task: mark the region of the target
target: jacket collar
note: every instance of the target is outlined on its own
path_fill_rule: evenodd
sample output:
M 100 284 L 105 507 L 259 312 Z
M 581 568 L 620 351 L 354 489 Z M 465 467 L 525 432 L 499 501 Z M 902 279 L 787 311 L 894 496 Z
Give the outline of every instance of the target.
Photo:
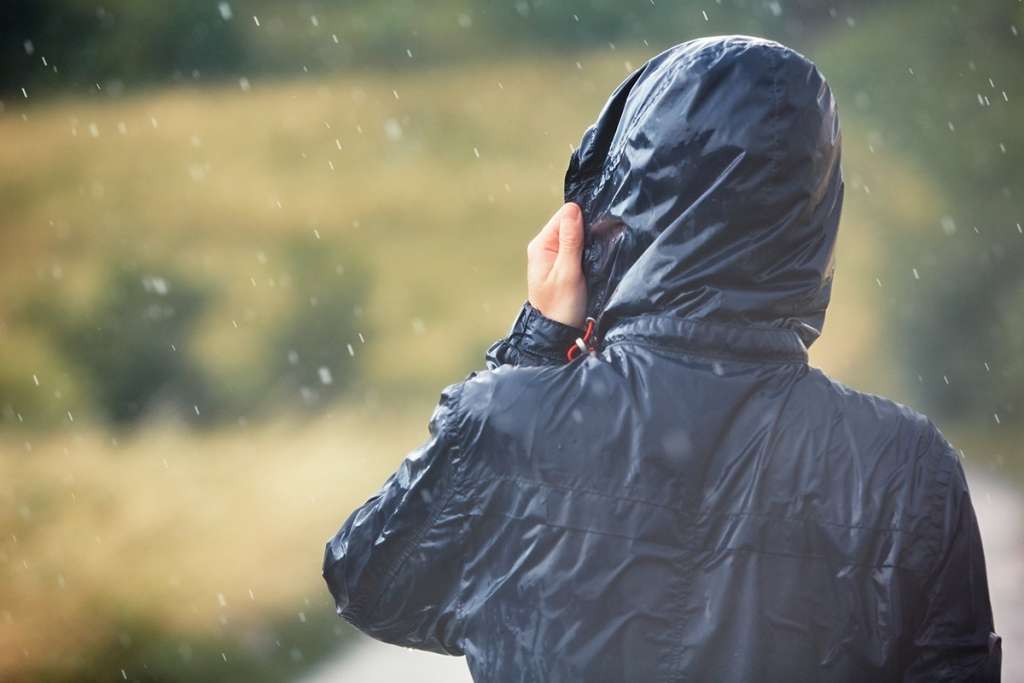
M 798 333 L 792 329 L 781 327 L 774 328 L 708 321 L 666 315 L 646 314 L 617 320 L 602 335 L 601 343 L 605 346 L 622 341 L 643 341 L 700 355 L 739 359 L 779 362 L 808 362 L 808 352 Z

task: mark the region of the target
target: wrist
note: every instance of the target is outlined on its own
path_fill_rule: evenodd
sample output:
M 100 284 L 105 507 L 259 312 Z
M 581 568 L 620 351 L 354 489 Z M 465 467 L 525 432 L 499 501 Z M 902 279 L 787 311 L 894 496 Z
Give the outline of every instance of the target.
M 529 297 L 526 302 L 536 313 L 548 320 L 555 323 L 578 330 L 583 328 L 584 319 L 582 311 L 576 311 L 571 307 L 551 305 L 551 306 L 538 304 Z
M 536 307 L 526 300 L 513 327 L 510 341 L 523 353 L 560 363 L 565 361 L 565 352 L 583 332 L 582 328 L 566 324 L 545 315 Z

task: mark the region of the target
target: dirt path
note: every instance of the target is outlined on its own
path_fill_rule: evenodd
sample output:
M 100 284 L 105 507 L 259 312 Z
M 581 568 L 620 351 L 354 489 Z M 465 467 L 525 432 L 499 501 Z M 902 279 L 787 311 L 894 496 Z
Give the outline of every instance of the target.
M 990 476 L 974 472 L 969 475 L 972 495 L 984 541 L 992 601 L 997 629 L 1004 640 L 1003 680 L 1009 682 L 1024 681 L 1024 655 L 1020 652 L 1024 644 L 1024 501 L 1018 493 L 1004 483 Z M 469 683 L 471 679 L 462 659 L 414 651 L 385 645 L 363 636 L 352 647 L 330 659 L 296 683 L 399 683 L 407 680 L 422 683 Z
M 1002 637 L 1003 653 L 1002 679 L 1008 683 L 1024 681 L 1024 572 L 1024 499 L 1005 483 L 991 477 L 969 473 L 969 484 L 985 547 L 987 571 L 996 629 Z

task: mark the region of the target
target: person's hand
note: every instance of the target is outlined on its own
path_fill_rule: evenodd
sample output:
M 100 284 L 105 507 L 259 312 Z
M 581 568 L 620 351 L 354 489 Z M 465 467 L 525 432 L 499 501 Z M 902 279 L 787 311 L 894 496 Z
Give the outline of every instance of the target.
M 546 317 L 572 327 L 583 327 L 587 297 L 586 284 L 582 271 L 582 256 L 584 237 L 582 214 L 579 205 L 568 203 L 558 210 L 527 247 L 528 264 L 527 269 L 528 302 Z

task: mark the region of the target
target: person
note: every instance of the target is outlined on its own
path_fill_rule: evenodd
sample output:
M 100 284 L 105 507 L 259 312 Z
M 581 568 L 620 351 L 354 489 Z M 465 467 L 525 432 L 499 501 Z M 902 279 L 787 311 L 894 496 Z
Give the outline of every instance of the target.
M 565 204 L 528 246 L 528 297 L 508 336 L 488 349 L 486 368 L 443 390 L 429 425 L 431 439 L 409 455 L 379 492 L 353 513 L 326 546 L 323 573 L 342 618 L 384 642 L 464 657 L 476 681 L 995 681 L 1000 675 L 1000 639 L 994 632 L 981 540 L 961 460 L 933 422 L 903 405 L 845 387 L 808 365 L 807 347 L 820 335 L 829 298 L 843 190 L 839 121 L 832 93 L 818 69 L 805 56 L 774 42 L 741 35 L 687 41 L 651 59 L 619 85 L 572 155 L 565 179 Z

